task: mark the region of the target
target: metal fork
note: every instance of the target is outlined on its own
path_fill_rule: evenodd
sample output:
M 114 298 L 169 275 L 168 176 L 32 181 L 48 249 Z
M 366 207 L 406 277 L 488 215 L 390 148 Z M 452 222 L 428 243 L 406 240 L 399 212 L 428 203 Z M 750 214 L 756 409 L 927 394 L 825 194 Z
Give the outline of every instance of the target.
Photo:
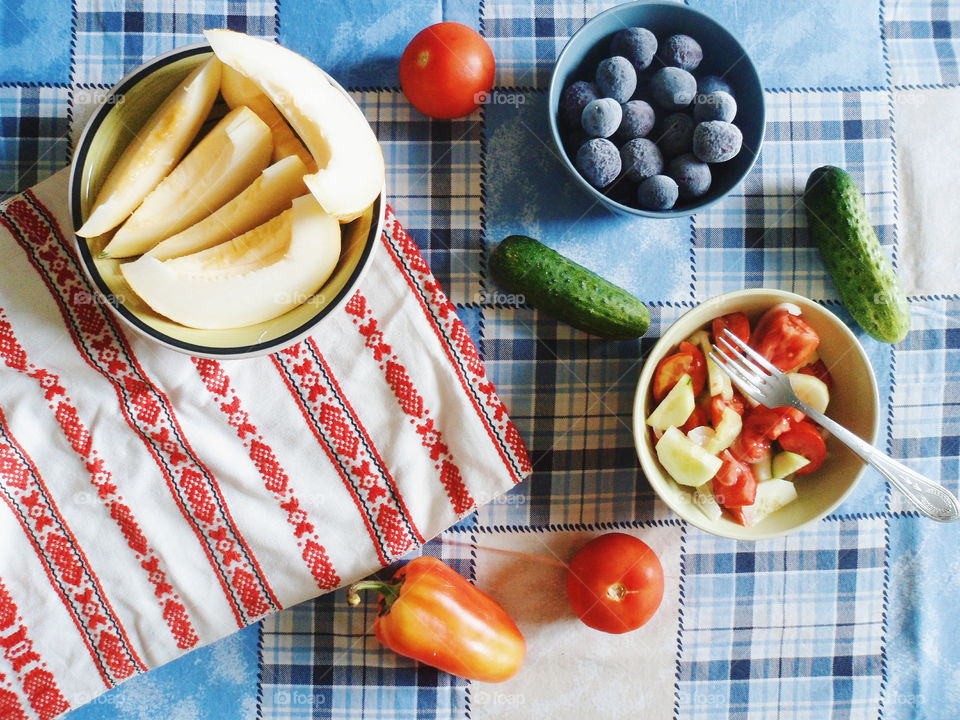
M 911 501 L 922 513 L 937 521 L 950 522 L 960 519 L 960 501 L 947 490 L 885 454 L 828 417 L 800 401 L 794 392 L 788 377 L 726 328 L 710 353 L 710 358 L 722 368 L 746 395 L 769 408 L 788 406 L 798 409 L 822 426 L 846 445 L 865 462 L 872 466 Z

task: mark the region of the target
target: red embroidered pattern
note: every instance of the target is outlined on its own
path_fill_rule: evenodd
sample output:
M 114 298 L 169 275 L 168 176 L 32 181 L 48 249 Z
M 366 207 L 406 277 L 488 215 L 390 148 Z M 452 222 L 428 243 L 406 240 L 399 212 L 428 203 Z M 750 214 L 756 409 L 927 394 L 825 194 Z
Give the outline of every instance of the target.
M 461 516 L 474 507 L 475 503 L 464 483 L 458 468 L 423 400 L 393 348 L 388 344 L 362 293 L 358 289 L 345 306 L 346 313 L 355 317 L 353 322 L 383 373 L 394 394 L 397 401 L 403 411 L 412 418 L 422 445 L 428 452 L 439 473 L 439 478 L 456 513 Z
M 66 439 L 84 462 L 92 485 L 97 489 L 97 497 L 109 511 L 136 556 L 137 561 L 146 572 L 169 628 L 179 648 L 185 650 L 195 647 L 199 640 L 188 614 L 179 597 L 167 580 L 165 570 L 144 536 L 132 512 L 118 492 L 112 474 L 93 448 L 91 435 L 79 418 L 58 376 L 29 362 L 25 351 L 16 337 L 8 318 L 0 307 L 0 356 L 7 366 L 36 380 Z
M 88 364 L 114 385 L 123 415 L 157 464 L 176 503 L 197 537 L 224 592 L 239 628 L 280 607 L 256 559 L 236 527 L 215 479 L 198 459 L 184 436 L 167 396 L 148 379 L 114 320 L 94 298 L 93 289 L 82 275 L 73 252 L 66 244 L 58 225 L 30 191 L 8 203 L 0 214 L 0 219 L 23 248 L 57 303 L 77 348 Z
M 111 687 L 136 672 L 146 669 L 133 649 L 80 548 L 72 536 L 31 460 L 11 434 L 4 413 L 0 410 L 0 492 L 23 528 L 47 574 L 53 588 L 57 592 L 78 629 L 105 684 Z
M 331 369 L 311 339 L 273 355 L 274 363 L 316 437 L 340 475 L 363 519 L 380 560 L 384 565 L 425 541 L 411 519 L 393 479 L 362 424 L 339 387 Z
M 34 647 L 26 627 L 19 616 L 19 611 L 2 580 L 0 580 L 0 651 L 16 674 L 31 707 L 41 720 L 49 720 L 70 709 L 69 703 L 64 698 L 53 676 Z M 27 718 L 15 694 L 8 690 L 0 689 L 0 719 Z M 4 679 L 0 674 L 0 682 Z
M 341 580 L 333 566 L 306 511 L 301 509 L 299 501 L 289 483 L 289 478 L 272 450 L 242 407 L 240 400 L 222 364 L 212 359 L 192 358 L 203 383 L 217 401 L 219 408 L 246 448 L 250 458 L 258 470 L 267 490 L 272 493 L 280 506 L 287 514 L 287 521 L 291 526 L 303 559 L 320 590 L 332 590 L 340 585 Z
M 466 393 L 484 424 L 514 482 L 519 482 L 532 471 L 528 453 L 516 427 L 508 417 L 505 406 L 496 394 L 495 385 L 487 378 L 484 366 L 466 328 L 456 314 L 454 305 L 447 299 L 440 285 L 432 275 L 415 242 L 410 238 L 388 206 L 386 210 L 385 229 L 381 241 L 413 292 L 452 364 Z

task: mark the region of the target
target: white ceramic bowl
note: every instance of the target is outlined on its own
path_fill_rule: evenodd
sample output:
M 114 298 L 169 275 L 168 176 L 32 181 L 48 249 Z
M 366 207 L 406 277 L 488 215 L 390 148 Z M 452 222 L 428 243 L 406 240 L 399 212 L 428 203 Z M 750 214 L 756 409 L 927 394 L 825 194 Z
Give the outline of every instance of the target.
M 804 317 L 821 337 L 818 353 L 829 369 L 834 381 L 828 415 L 867 441 L 874 443 L 879 423 L 879 398 L 874 372 L 860 343 L 846 325 L 825 307 L 796 294 L 772 289 L 750 289 L 725 294 L 707 301 L 687 312 L 669 327 L 651 351 L 639 378 L 634 405 L 633 422 L 634 436 L 642 470 L 656 493 L 677 515 L 698 528 L 719 536 L 741 540 L 757 540 L 784 535 L 819 520 L 834 510 L 851 492 L 864 471 L 863 463 L 833 437 L 827 440 L 828 458 L 819 470 L 796 480 L 798 499 L 753 526 L 741 526 L 724 515 L 716 521 L 709 521 L 692 501 L 690 491 L 671 479 L 658 461 L 645 419 L 654 408 L 649 387 L 657 364 L 693 332 L 708 325 L 715 317 L 742 310 L 754 321 L 768 308 L 784 301 L 800 306 Z
M 120 272 L 118 260 L 97 257 L 109 235 L 89 241 L 75 235 L 75 245 L 84 270 L 103 302 L 132 330 L 168 348 L 195 356 L 228 359 L 258 356 L 278 351 L 317 331 L 317 325 L 350 295 L 369 266 L 384 223 L 385 194 L 382 190 L 372 205 L 357 219 L 341 226 L 342 248 L 339 262 L 323 288 L 302 304 L 275 318 L 248 327 L 220 330 L 203 330 L 185 327 L 154 312 L 132 292 Z M 208 44 L 200 43 L 175 49 L 152 59 L 130 73 L 111 89 L 89 120 L 78 143 L 71 167 L 69 204 L 75 229 L 82 224 L 105 177 L 135 133 L 163 100 L 198 64 L 204 62 L 212 53 Z M 219 99 L 210 116 L 216 119 L 226 112 L 226 105 Z M 328 76 L 332 85 L 349 97 L 344 89 Z

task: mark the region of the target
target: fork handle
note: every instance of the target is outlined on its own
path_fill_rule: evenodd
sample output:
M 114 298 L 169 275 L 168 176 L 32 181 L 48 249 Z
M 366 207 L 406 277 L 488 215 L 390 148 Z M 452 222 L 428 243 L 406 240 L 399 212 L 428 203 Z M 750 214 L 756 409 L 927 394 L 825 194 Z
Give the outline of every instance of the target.
M 911 501 L 924 515 L 941 522 L 952 522 L 960 519 L 960 501 L 949 491 L 887 455 L 833 420 L 802 403 L 798 403 L 797 407 L 839 439 L 863 460 L 872 466 Z

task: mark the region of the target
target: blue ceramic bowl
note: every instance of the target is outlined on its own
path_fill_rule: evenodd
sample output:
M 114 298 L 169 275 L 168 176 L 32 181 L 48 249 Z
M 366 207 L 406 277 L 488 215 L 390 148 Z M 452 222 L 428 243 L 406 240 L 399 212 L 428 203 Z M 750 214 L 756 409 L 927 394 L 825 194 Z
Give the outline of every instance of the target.
M 649 2 L 642 0 L 616 6 L 594 17 L 571 37 L 557 59 L 549 90 L 549 122 L 553 140 L 565 165 L 577 183 L 610 209 L 622 213 L 646 217 L 659 218 L 691 215 L 723 198 L 744 179 L 758 157 L 764 136 L 765 118 L 763 88 L 755 66 L 741 45 L 731 34 L 708 15 L 676 2 Z M 644 210 L 619 203 L 581 177 L 564 145 L 558 123 L 558 105 L 565 87 L 578 80 L 592 80 L 598 63 L 611 55 L 609 47 L 612 38 L 619 30 L 630 27 L 646 27 L 661 41 L 674 34 L 683 33 L 695 38 L 703 48 L 704 60 L 693 73 L 698 78 L 707 75 L 719 75 L 730 83 L 736 96 L 738 110 L 734 123 L 743 133 L 743 149 L 729 162 L 712 165 L 713 179 L 709 193 L 692 200 L 680 199 L 673 209 L 665 211 Z M 662 111 L 655 106 L 659 119 Z M 652 68 L 659 67 L 655 59 Z

